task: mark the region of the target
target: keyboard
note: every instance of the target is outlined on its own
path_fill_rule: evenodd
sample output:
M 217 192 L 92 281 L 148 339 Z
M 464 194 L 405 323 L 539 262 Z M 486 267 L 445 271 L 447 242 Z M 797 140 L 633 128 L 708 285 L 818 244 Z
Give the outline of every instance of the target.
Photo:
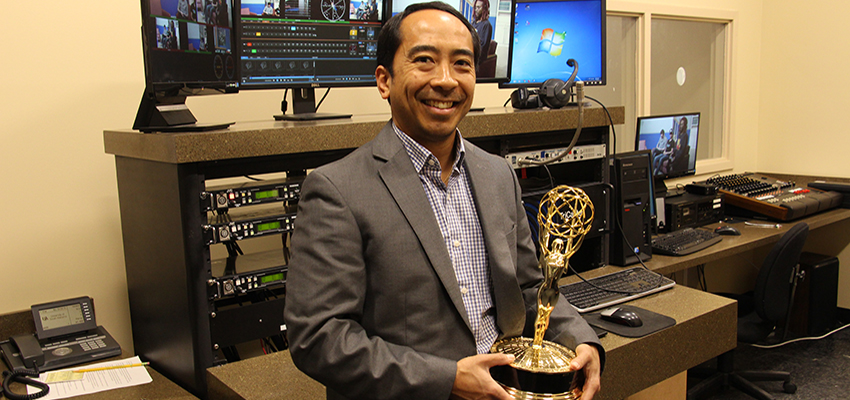
M 668 289 L 674 286 L 675 282 L 661 275 L 641 267 L 635 267 L 586 280 L 592 284 L 583 281 L 561 286 L 560 291 L 566 300 L 581 313 L 593 311 L 629 301 Z
M 653 254 L 657 254 L 675 256 L 684 256 L 704 249 L 720 242 L 722 239 L 721 235 L 712 231 L 690 228 L 684 229 L 653 237 L 652 242 L 652 250 Z

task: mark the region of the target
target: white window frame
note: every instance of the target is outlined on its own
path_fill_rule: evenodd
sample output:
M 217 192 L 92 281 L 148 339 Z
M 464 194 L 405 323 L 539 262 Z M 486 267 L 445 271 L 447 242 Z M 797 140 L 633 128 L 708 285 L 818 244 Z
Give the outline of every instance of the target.
M 735 25 L 738 15 L 737 11 L 703 8 L 696 8 L 671 5 L 611 0 L 607 0 L 607 14 L 611 15 L 637 18 L 637 23 L 636 86 L 636 116 L 645 116 L 651 113 L 650 89 L 651 85 L 651 21 L 655 18 L 717 23 L 726 24 L 723 84 L 724 92 L 722 101 L 723 115 L 721 127 L 721 147 L 720 156 L 711 159 L 697 160 L 697 171 L 700 175 L 717 173 L 734 169 L 734 147 L 731 142 L 735 132 L 734 93 L 736 82 L 734 71 L 736 70 L 736 60 L 734 56 L 737 40 Z

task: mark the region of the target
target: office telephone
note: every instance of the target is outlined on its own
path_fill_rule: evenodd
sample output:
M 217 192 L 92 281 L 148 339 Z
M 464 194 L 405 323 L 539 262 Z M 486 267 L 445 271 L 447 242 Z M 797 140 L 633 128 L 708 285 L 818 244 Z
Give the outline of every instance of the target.
M 44 371 L 58 369 L 77 364 L 84 363 L 121 354 L 121 347 L 104 328 L 96 324 L 93 301 L 89 296 L 35 305 L 31 307 L 37 333 L 12 336 L 8 342 L 0 343 L 3 358 L 10 370 L 33 369 Z

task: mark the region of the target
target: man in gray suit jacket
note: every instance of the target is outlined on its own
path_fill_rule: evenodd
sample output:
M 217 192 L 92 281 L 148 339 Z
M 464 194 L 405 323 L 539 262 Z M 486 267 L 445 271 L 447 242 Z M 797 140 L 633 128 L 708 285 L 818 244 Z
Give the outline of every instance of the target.
M 516 175 L 504 160 L 480 149 L 462 138 L 456 127 L 472 105 L 478 47 L 473 28 L 457 11 L 441 2 L 412 5 L 385 25 L 379 37 L 376 76 L 380 94 L 391 103 L 392 119 L 374 139 L 341 160 L 314 170 L 305 180 L 299 202 L 298 225 L 292 239 L 292 257 L 288 276 L 285 315 L 293 361 L 303 371 L 328 387 L 328 399 L 426 399 L 473 398 L 511 399 L 489 375 L 489 367 L 511 363 L 512 356 L 486 353 L 497 338 L 533 334 L 537 287 L 542 281 Z M 560 302 L 552 314 L 546 338 L 577 350 L 571 366 L 587 374 L 583 400 L 597 393 L 604 352 L 594 332 L 567 302 Z

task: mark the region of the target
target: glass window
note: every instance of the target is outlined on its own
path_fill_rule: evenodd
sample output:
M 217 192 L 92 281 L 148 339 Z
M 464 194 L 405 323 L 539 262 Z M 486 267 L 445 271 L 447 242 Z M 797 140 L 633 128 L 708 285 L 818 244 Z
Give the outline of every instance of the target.
M 654 17 L 651 22 L 650 91 L 650 115 L 661 115 L 697 111 L 701 113 L 700 132 L 697 148 L 697 161 L 722 157 L 724 109 L 726 50 L 726 23 L 689 20 L 680 20 Z

